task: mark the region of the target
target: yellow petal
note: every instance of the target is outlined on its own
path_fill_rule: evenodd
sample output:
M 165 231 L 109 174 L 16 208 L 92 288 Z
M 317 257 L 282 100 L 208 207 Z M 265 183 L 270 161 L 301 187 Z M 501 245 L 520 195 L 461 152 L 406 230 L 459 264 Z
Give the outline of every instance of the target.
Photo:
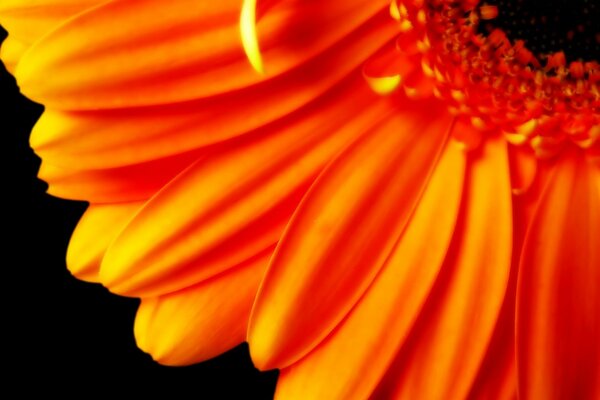
M 82 280 L 98 282 L 98 273 L 103 256 L 110 243 L 133 216 L 142 206 L 143 202 L 112 204 L 103 205 L 91 204 L 80 219 L 71 237 L 67 253 L 67 267 L 72 274 Z
M 271 249 L 263 254 L 247 261 L 246 263 L 194 286 L 163 296 L 152 298 L 143 298 L 136 316 L 134 331 L 138 346 L 153 357 L 158 362 L 165 365 L 188 365 L 212 358 L 230 349 L 244 341 L 247 323 L 256 291 L 271 254 Z
M 4 64 L 6 68 L 10 73 L 14 73 L 16 66 L 20 60 L 22 56 L 29 47 L 29 45 L 17 39 L 12 35 L 11 35 L 2 42 L 0 49 L 0 58 Z

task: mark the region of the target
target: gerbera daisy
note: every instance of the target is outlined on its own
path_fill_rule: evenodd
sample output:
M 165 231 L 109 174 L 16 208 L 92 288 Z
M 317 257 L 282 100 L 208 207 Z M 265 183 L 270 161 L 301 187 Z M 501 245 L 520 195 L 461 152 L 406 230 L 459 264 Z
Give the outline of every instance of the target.
M 142 299 L 135 323 L 137 344 L 161 363 L 180 366 L 208 359 L 247 339 L 255 366 L 264 370 L 281 369 L 276 396 L 281 399 L 386 398 L 460 399 L 465 398 L 600 398 L 600 255 L 600 90 L 600 9 L 589 1 L 561 2 L 450 0 L 243 1 L 75 0 L 6 1 L 0 8 L 0 21 L 11 33 L 2 48 L 2 58 L 25 94 L 47 108 L 32 132 L 31 144 L 43 160 L 39 174 L 54 195 L 91 203 L 73 235 L 67 257 L 69 270 L 80 278 L 101 283 L 115 293 Z

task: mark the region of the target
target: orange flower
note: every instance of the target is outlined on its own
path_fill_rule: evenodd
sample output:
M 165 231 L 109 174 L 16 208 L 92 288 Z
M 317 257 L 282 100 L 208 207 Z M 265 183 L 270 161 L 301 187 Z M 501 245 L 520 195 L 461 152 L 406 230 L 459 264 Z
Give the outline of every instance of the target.
M 6 1 L 0 8 L 0 21 L 11 33 L 2 48 L 2 58 L 27 96 L 47 107 L 32 133 L 31 144 L 43 160 L 39 175 L 48 182 L 51 195 L 91 202 L 72 237 L 67 260 L 70 272 L 83 279 L 100 282 L 117 294 L 143 298 L 134 325 L 138 345 L 161 363 L 178 366 L 208 359 L 247 339 L 255 366 L 261 369 L 281 369 L 276 396 L 281 399 L 386 398 L 460 399 L 465 398 L 600 398 L 600 169 L 600 37 L 595 24 L 599 10 L 588 2 L 536 13 L 538 5 L 472 0 L 436 0 L 254 1 L 64 0 Z M 511 17 L 522 14 L 524 26 Z

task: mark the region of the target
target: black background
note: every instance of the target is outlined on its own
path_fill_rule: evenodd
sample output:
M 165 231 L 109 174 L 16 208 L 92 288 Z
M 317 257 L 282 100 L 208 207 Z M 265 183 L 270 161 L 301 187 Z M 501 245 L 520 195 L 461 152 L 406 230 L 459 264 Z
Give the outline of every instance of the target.
M 19 94 L 13 78 L 0 66 L 0 115 L 3 168 L 3 197 L 8 203 L 3 206 L 3 245 L 4 249 L 2 282 L 5 311 L 2 326 L 6 335 L 4 354 L 0 359 L 4 370 L 3 380 L 23 393 L 32 392 L 56 393 L 109 391 L 114 393 L 157 394 L 157 390 L 168 390 L 171 398 L 187 397 L 206 399 L 268 399 L 273 397 L 276 372 L 260 373 L 251 365 L 245 344 L 215 359 L 190 367 L 164 367 L 155 363 L 135 346 L 133 335 L 133 321 L 138 301 L 115 296 L 99 285 L 78 281 L 67 272 L 64 261 L 69 237 L 86 204 L 58 199 L 47 195 L 45 183 L 36 178 L 39 161 L 28 145 L 29 131 L 44 108 L 27 100 Z M 0 42 L 6 33 L 0 29 Z

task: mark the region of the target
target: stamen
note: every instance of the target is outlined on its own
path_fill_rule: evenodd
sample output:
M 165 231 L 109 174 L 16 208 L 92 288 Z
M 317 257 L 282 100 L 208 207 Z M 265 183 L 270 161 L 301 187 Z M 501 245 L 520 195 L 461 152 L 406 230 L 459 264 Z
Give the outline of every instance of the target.
M 256 12 L 257 0 L 244 0 L 242 5 L 240 19 L 240 29 L 242 45 L 248 59 L 252 67 L 260 74 L 264 74 L 264 67 L 260 50 L 256 28 Z
M 575 52 L 553 51 L 543 53 L 530 47 L 531 37 L 509 35 L 497 20 L 501 19 L 506 0 L 393 0 L 391 11 L 398 23 L 400 36 L 398 49 L 405 53 L 404 57 L 417 57 L 422 79 L 415 73 L 385 88 L 384 93 L 399 83 L 407 95 L 434 96 L 446 102 L 452 114 L 469 121 L 481 131 L 502 131 L 510 143 L 521 146 L 529 146 L 538 157 L 551 157 L 563 147 L 564 142 L 568 140 L 584 149 L 596 147 L 600 122 L 600 65 L 596 53 L 591 53 L 584 59 L 573 59 Z M 585 28 L 572 35 L 565 34 L 565 40 L 576 44 L 582 37 L 579 33 L 584 32 L 598 44 L 598 34 L 589 27 L 588 19 L 578 20 Z M 579 0 L 586 5 L 587 14 L 596 15 L 598 8 L 588 0 Z M 515 8 L 538 3 L 533 0 L 514 0 Z M 405 37 L 413 45 L 405 45 Z M 592 29 L 597 29 L 595 19 Z M 563 3 L 567 0 L 555 0 Z

